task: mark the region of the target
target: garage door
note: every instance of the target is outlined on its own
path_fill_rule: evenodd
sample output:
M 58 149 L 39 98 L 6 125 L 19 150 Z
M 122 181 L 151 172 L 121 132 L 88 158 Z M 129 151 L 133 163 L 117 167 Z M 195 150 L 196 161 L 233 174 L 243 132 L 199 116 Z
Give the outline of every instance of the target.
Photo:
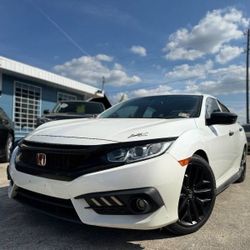
M 14 87 L 14 111 L 13 113 L 15 125 L 15 132 L 21 136 L 21 134 L 26 134 L 30 132 L 35 128 L 36 118 L 40 116 L 41 114 L 41 88 L 36 86 L 21 82 L 15 82 Z

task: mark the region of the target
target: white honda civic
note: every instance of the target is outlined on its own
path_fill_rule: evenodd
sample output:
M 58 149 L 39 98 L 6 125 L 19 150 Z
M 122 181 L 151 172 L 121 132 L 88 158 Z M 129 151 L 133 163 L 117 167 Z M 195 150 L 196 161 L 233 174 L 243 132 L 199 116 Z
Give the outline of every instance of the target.
M 131 99 L 114 106 L 95 118 L 57 121 L 44 124 L 24 139 L 14 150 L 8 170 L 8 176 L 10 181 L 9 192 L 9 197 L 49 214 L 72 221 L 77 221 L 92 225 L 108 227 L 138 229 L 150 229 L 166 227 L 176 234 L 186 234 L 198 230 L 208 219 L 213 209 L 217 194 L 224 190 L 228 185 L 234 182 L 241 182 L 245 179 L 247 142 L 243 128 L 236 122 L 237 116 L 229 111 L 222 103 L 212 96 L 198 95 L 162 95 Z

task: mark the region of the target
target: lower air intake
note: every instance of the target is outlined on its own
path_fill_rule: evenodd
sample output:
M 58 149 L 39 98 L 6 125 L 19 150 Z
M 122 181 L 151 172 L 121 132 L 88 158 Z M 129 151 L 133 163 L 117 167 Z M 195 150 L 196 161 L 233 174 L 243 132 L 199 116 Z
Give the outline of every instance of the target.
M 163 201 L 158 192 L 155 188 L 149 187 L 150 188 L 133 189 L 127 190 L 123 190 L 108 192 L 92 193 L 76 197 L 76 199 L 80 199 L 84 198 L 90 207 L 86 208 L 93 209 L 97 214 L 116 215 L 143 214 L 152 213 L 164 205 Z

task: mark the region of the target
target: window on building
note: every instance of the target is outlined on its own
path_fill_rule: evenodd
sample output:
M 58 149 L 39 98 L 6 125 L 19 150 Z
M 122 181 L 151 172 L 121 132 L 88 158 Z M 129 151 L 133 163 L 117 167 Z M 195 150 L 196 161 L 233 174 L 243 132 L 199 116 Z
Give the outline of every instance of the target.
M 36 122 L 36 118 L 40 116 L 41 114 L 41 88 L 28 84 L 20 82 L 15 82 L 14 89 L 14 112 L 15 130 L 18 132 L 28 132 L 32 131 L 35 127 Z
M 62 101 L 66 101 L 77 100 L 77 97 L 74 95 L 69 94 L 61 92 L 58 92 L 57 95 L 57 102 Z

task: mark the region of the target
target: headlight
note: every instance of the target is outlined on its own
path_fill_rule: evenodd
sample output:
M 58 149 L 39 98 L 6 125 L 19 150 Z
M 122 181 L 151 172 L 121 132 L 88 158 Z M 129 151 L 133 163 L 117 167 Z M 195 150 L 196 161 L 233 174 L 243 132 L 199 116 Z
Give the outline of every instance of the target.
M 170 141 L 168 142 L 160 142 L 149 144 L 137 146 L 129 148 L 121 148 L 113 151 L 107 154 L 107 158 L 109 162 L 118 162 L 125 163 L 133 162 L 150 158 L 163 154 L 171 145 L 174 141 Z

